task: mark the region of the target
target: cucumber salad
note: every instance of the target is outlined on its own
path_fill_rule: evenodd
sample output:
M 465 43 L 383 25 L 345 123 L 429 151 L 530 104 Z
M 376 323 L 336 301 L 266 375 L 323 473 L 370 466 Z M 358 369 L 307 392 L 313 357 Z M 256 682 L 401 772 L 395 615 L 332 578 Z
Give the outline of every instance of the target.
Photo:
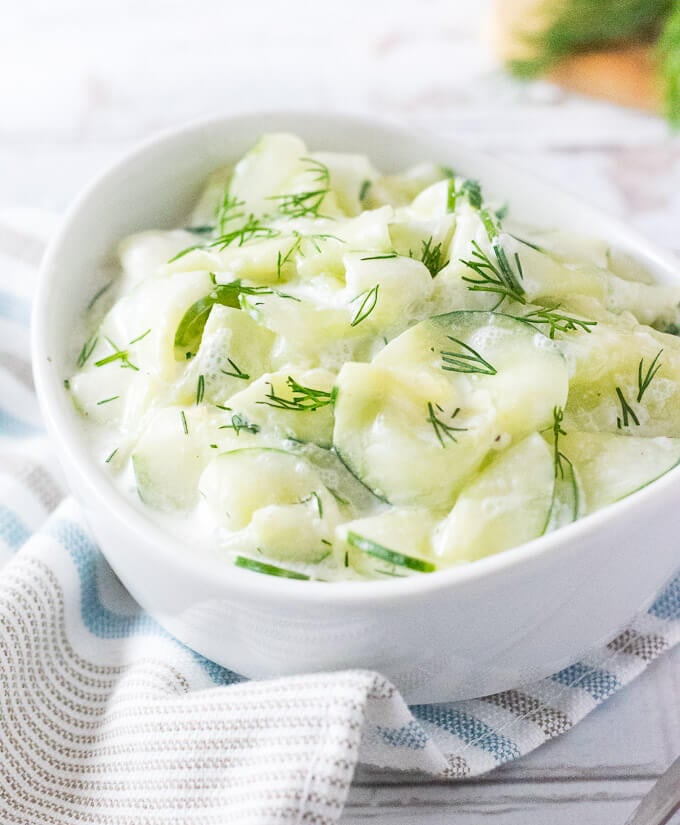
M 325 581 L 419 576 L 495 554 L 555 530 L 632 493 L 668 472 L 680 459 L 680 287 L 658 284 L 638 262 L 598 240 L 524 226 L 460 171 L 425 162 L 401 174 L 383 175 L 364 156 L 310 150 L 293 134 L 267 134 L 235 166 L 215 171 L 181 229 L 141 232 L 121 241 L 114 277 L 93 295 L 74 349 L 74 369 L 64 386 L 85 420 L 95 457 L 141 507 L 187 545 L 187 552 L 213 552 L 228 563 L 266 575 Z

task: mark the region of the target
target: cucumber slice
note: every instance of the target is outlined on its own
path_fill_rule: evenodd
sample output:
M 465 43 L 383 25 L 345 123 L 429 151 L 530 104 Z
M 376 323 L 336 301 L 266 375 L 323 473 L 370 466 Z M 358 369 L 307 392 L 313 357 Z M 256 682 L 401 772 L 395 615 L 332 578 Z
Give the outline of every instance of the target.
M 586 512 L 592 512 L 629 495 L 646 486 L 666 473 L 680 462 L 680 439 L 663 437 L 645 438 L 594 432 L 572 432 L 560 439 L 560 449 L 574 464 L 582 484 Z
M 265 372 L 270 363 L 270 355 L 276 337 L 268 330 L 260 326 L 241 310 L 227 306 L 215 305 L 211 309 L 196 356 L 189 361 L 184 373 L 177 386 L 176 399 L 178 403 L 191 404 L 197 399 L 197 387 L 202 375 L 203 391 L 201 399 L 208 403 L 224 405 L 229 399 Z
M 145 504 L 163 511 L 186 511 L 196 504 L 198 494 L 198 482 L 207 458 L 206 454 L 204 432 L 206 421 L 204 411 L 196 408 L 184 410 L 177 407 L 166 407 L 155 411 L 150 418 L 135 447 L 131 459 L 139 496 Z
M 333 513 L 335 501 L 325 488 L 317 472 L 303 458 L 284 451 L 272 448 L 245 448 L 224 453 L 213 458 L 201 476 L 199 487 L 219 523 L 231 530 L 238 530 L 247 526 L 258 509 L 272 505 L 300 504 L 303 500 L 313 499 L 316 492 L 324 512 Z
M 328 446 L 332 444 L 334 387 L 335 374 L 323 369 L 303 370 L 287 370 L 275 373 L 266 373 L 248 387 L 230 398 L 229 405 L 234 411 L 245 416 L 247 420 L 265 431 L 278 433 L 281 437 Z
M 258 573 L 280 577 L 301 580 L 310 580 L 309 576 L 299 572 L 290 570 L 254 559 L 242 556 L 237 556 L 234 561 L 235 566 L 250 570 Z
M 345 265 L 347 290 L 351 319 L 349 325 L 364 333 L 388 333 L 395 328 L 403 329 L 409 319 L 422 317 L 424 307 L 432 290 L 432 275 L 421 261 L 391 253 L 347 254 L 343 260 Z
M 299 502 L 294 504 L 276 504 L 262 507 L 254 512 L 248 530 L 252 537 L 254 545 L 269 556 L 279 560 L 306 563 L 317 563 L 331 554 L 333 546 L 333 531 L 338 520 L 337 508 L 328 506 L 331 502 L 323 499 L 321 488 Z
M 425 370 L 447 378 L 450 382 L 487 397 L 496 414 L 498 431 L 509 433 L 515 440 L 551 424 L 553 408 L 565 404 L 568 388 L 568 366 L 557 345 L 528 325 L 502 314 L 479 311 L 460 311 L 434 317 L 418 324 L 389 343 L 374 360 L 375 365 L 421 373 Z
M 443 372 L 424 371 L 419 373 L 382 368 L 372 364 L 346 363 L 338 374 L 333 443 L 341 459 L 354 474 L 379 497 L 397 505 L 430 507 L 440 510 L 448 510 L 465 478 L 479 466 L 497 436 L 494 411 L 483 397 L 478 403 L 468 400 L 449 380 Z
M 572 370 L 568 403 L 565 410 L 565 430 L 596 431 L 644 437 L 663 436 L 680 437 L 680 351 L 672 340 L 667 344 L 660 340 L 660 333 L 640 325 L 614 326 L 599 322 L 589 334 L 572 333 L 561 342 Z M 648 374 L 652 376 L 640 398 L 640 390 Z
M 472 481 L 463 489 L 450 514 L 438 530 L 434 540 L 435 554 L 446 565 L 479 559 L 527 542 L 541 535 L 544 531 L 552 505 L 554 485 L 554 468 L 552 451 L 540 435 L 534 433 L 498 456 Z
M 378 515 L 345 523 L 336 529 L 336 558 L 340 567 L 346 563 L 362 574 L 369 575 L 404 575 L 410 572 L 432 572 L 437 568 L 432 559 L 431 535 L 435 522 L 430 512 L 422 509 L 401 509 L 395 508 Z

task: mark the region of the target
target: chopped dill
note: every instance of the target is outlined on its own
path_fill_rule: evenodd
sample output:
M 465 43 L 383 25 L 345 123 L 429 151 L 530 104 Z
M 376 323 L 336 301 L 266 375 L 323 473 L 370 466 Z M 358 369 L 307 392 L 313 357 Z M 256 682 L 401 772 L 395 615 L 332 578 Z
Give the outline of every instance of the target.
M 205 379 L 203 374 L 199 374 L 197 383 L 196 400 L 196 405 L 200 405 L 204 399 L 205 387 Z
M 362 203 L 366 198 L 368 194 L 369 190 L 371 186 L 371 182 L 368 178 L 362 181 L 359 192 L 359 199 Z
M 218 429 L 233 429 L 236 435 L 240 435 L 241 430 L 255 434 L 259 432 L 260 428 L 258 425 L 251 423 L 242 415 L 238 413 L 234 413 L 231 417 L 231 423 L 227 425 L 221 425 Z
M 232 377 L 243 380 L 250 380 L 250 375 L 241 370 L 235 362 L 228 356 L 227 360 L 233 371 L 228 371 L 220 368 L 220 372 L 227 376 Z M 223 409 L 229 409 L 228 407 Z
M 638 386 L 637 403 L 641 402 L 644 395 L 649 386 L 660 369 L 663 364 L 658 361 L 663 352 L 662 348 L 655 356 L 643 377 L 644 358 L 640 360 L 638 367 Z
M 189 431 L 186 417 L 185 412 L 181 409 L 180 414 L 180 415 L 183 431 L 185 435 L 188 435 Z
M 439 404 L 427 403 L 428 415 L 426 421 L 432 425 L 435 434 L 442 448 L 447 446 L 444 440 L 445 437 L 456 444 L 457 439 L 453 433 L 466 431 L 467 428 L 456 427 L 443 420 L 435 412 L 435 406 L 439 413 L 443 413 L 443 409 Z M 460 408 L 456 408 L 449 420 L 455 419 L 460 411 Z
M 543 308 L 535 309 L 525 315 L 519 316 L 511 316 L 520 321 L 536 326 L 542 324 L 546 324 L 549 326 L 548 333 L 549 338 L 554 339 L 556 332 L 564 332 L 580 330 L 586 333 L 592 333 L 590 327 L 596 326 L 598 322 L 582 320 L 558 311 L 560 307 L 557 305 L 551 308 Z
M 245 217 L 245 213 L 240 211 L 245 204 L 244 201 L 238 199 L 234 196 L 230 195 L 228 188 L 224 194 L 222 199 L 218 204 L 215 210 L 216 229 L 220 235 L 224 235 L 227 223 L 234 220 Z
M 327 166 L 319 161 L 311 158 L 300 158 L 308 166 L 307 171 L 313 175 L 313 182 L 319 185 L 314 189 L 272 196 L 268 199 L 277 201 L 277 208 L 279 213 L 289 218 L 312 217 L 320 217 L 319 211 L 324 199 L 330 190 L 330 172 Z
M 118 452 L 119 448 L 115 448 L 109 455 L 106 459 L 104 463 L 110 463 L 111 461 Z
M 352 303 L 360 299 L 362 299 L 358 308 L 350 323 L 352 327 L 356 326 L 367 318 L 373 311 L 377 305 L 379 288 L 379 284 L 377 282 L 373 287 L 364 291 L 353 298 L 351 302 Z
M 76 362 L 78 367 L 82 368 L 89 359 L 93 352 L 98 342 L 97 334 L 93 334 L 90 338 L 86 340 L 82 347 Z
M 129 359 L 129 355 L 127 350 L 120 350 L 114 342 L 110 338 L 106 337 L 106 340 L 113 349 L 115 351 L 109 355 L 96 361 L 94 365 L 98 367 L 104 366 L 117 361 L 120 361 L 121 368 L 128 368 L 139 372 L 139 367 L 132 363 Z
M 433 278 L 449 263 L 449 259 L 444 259 L 444 255 L 442 247 L 442 241 L 434 245 L 432 235 L 426 240 L 422 240 L 421 260 L 428 270 Z
M 119 399 L 120 395 L 116 395 L 97 401 L 96 403 L 98 406 L 106 404 L 115 400 Z
M 273 389 L 273 385 L 269 382 L 270 391 L 265 395 L 268 400 L 255 402 L 278 409 L 301 412 L 308 411 L 314 411 L 334 403 L 336 395 L 335 388 L 330 391 L 319 390 L 304 386 L 299 383 L 289 375 L 286 382 L 292 393 L 292 398 L 286 398 L 276 394 Z
M 621 407 L 621 415 L 617 417 L 617 428 L 620 429 L 630 426 L 631 420 L 636 426 L 640 426 L 640 422 L 635 412 L 626 399 L 620 387 L 616 386 L 616 391 Z
M 167 261 L 173 263 L 195 250 L 208 250 L 216 248 L 220 251 L 235 243 L 239 247 L 252 240 L 259 239 L 270 239 L 276 237 L 280 234 L 279 230 L 264 225 L 261 220 L 250 214 L 241 228 L 222 233 L 208 243 L 193 245 L 182 250 Z
M 393 259 L 398 257 L 398 253 L 395 251 L 387 253 L 383 253 L 369 256 L 361 257 L 360 259 L 361 261 L 380 260 Z
M 151 328 L 150 328 L 145 331 L 145 332 L 133 339 L 129 342 L 128 346 L 130 346 L 142 340 L 151 333 Z
M 493 247 L 497 263 L 493 263 L 476 241 L 472 241 L 473 250 L 471 260 L 460 259 L 462 263 L 475 273 L 477 277 L 463 276 L 462 280 L 469 284 L 468 289 L 472 291 L 488 292 L 498 295 L 499 299 L 493 308 L 498 308 L 504 300 L 509 299 L 521 304 L 525 304 L 524 290 L 520 283 L 523 277 L 520 259 L 516 252 L 514 257 L 517 273 L 513 271 L 501 246 L 497 244 Z
M 459 339 L 451 336 L 447 336 L 448 340 L 453 342 L 463 349 L 460 351 L 455 351 L 449 350 L 440 352 L 442 359 L 442 370 L 463 373 L 473 373 L 487 375 L 496 375 L 497 371 L 481 354 Z
M 553 438 L 553 456 L 555 479 L 559 475 L 560 479 L 564 479 L 564 470 L 562 462 L 564 460 L 568 461 L 559 448 L 559 437 L 568 435 L 561 427 L 564 415 L 563 408 L 556 406 L 553 409 L 553 422 L 552 426 Z

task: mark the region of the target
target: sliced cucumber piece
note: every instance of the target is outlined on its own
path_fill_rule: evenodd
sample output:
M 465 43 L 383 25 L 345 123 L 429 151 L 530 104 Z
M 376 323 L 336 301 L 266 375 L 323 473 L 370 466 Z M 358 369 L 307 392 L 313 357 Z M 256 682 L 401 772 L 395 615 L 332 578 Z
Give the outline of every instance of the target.
M 241 414 L 264 431 L 277 433 L 283 438 L 291 438 L 305 442 L 312 442 L 322 446 L 331 446 L 333 429 L 334 373 L 324 369 L 301 370 L 296 369 L 273 373 L 266 373 L 245 389 L 230 397 L 229 404 L 233 411 Z
M 351 318 L 350 326 L 362 332 L 375 334 L 379 331 L 385 332 L 395 328 L 403 329 L 410 319 L 422 317 L 424 307 L 432 290 L 432 275 L 421 261 L 393 253 L 383 254 L 362 254 L 348 254 L 344 258 L 348 299 Z
M 178 407 L 164 407 L 153 412 L 135 447 L 131 458 L 139 496 L 145 504 L 163 511 L 186 511 L 196 503 L 198 495 L 198 481 L 207 459 L 204 432 L 206 415 L 199 409 L 182 409 Z
M 680 437 L 680 352 L 674 342 L 666 346 L 656 331 L 640 325 L 625 328 L 600 323 L 588 334 L 571 333 L 561 343 L 571 367 L 569 399 L 565 412 L 565 430 L 599 431 L 643 437 L 662 436 Z
M 495 411 L 498 430 L 519 438 L 551 424 L 553 407 L 565 405 L 568 388 L 568 366 L 557 345 L 528 325 L 505 315 L 479 311 L 461 311 L 438 316 L 419 323 L 389 343 L 374 360 L 375 365 L 421 373 L 424 369 L 486 397 L 486 402 Z
M 540 435 L 535 433 L 499 455 L 473 480 L 463 489 L 450 514 L 438 530 L 434 542 L 436 556 L 446 565 L 479 559 L 527 542 L 541 535 L 547 524 L 553 498 L 554 480 L 553 452 Z
M 301 580 L 311 580 L 308 575 L 247 557 L 241 556 L 237 556 L 234 561 L 235 566 L 250 570 L 258 573 L 280 577 Z
M 317 472 L 303 458 L 284 451 L 272 448 L 247 448 L 224 453 L 212 459 L 201 477 L 199 486 L 219 524 L 233 530 L 238 530 L 247 526 L 258 509 L 272 505 L 298 504 L 304 500 L 312 498 L 314 493 L 318 494 L 322 507 L 328 512 L 333 512 L 334 500 L 325 488 Z
M 241 310 L 215 304 L 211 309 L 196 356 L 188 360 L 184 374 L 177 385 L 176 398 L 179 403 L 190 404 L 200 396 L 199 402 L 225 405 L 231 396 L 245 388 L 269 368 L 271 351 L 275 340 L 274 334 L 260 326 Z M 203 393 L 197 389 L 202 376 Z
M 254 544 L 269 556 L 279 560 L 288 560 L 306 563 L 316 563 L 331 555 L 333 546 L 333 531 L 338 520 L 338 511 L 324 495 L 321 488 L 295 504 L 275 504 L 260 508 L 253 513 L 249 528 Z
M 378 496 L 396 505 L 430 507 L 440 510 L 449 509 L 459 488 L 469 474 L 477 469 L 497 436 L 494 411 L 484 398 L 481 405 L 469 401 L 448 379 L 443 372 L 424 371 L 419 373 L 382 368 L 372 364 L 346 363 L 338 374 L 333 441 L 338 454 L 351 471 Z
M 560 439 L 560 449 L 574 464 L 582 484 L 586 512 L 592 512 L 629 495 L 646 486 L 666 473 L 680 462 L 680 439 L 663 437 L 645 438 L 594 432 L 571 432 Z
M 359 572 L 368 575 L 405 575 L 411 571 L 422 572 L 432 572 L 437 568 L 432 559 L 431 535 L 435 522 L 430 512 L 423 509 L 403 509 L 395 508 L 378 515 L 345 523 L 336 529 L 336 558 L 341 568 L 345 562 Z

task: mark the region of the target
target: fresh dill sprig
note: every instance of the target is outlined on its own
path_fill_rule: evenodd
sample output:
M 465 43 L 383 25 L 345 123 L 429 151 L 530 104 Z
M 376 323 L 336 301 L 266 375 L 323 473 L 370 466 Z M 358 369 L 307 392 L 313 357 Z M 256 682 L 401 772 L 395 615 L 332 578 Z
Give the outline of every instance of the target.
M 173 263 L 193 251 L 198 250 L 204 250 L 217 249 L 221 251 L 234 243 L 239 247 L 252 240 L 271 239 L 281 234 L 279 230 L 265 225 L 260 219 L 251 214 L 241 227 L 221 234 L 208 243 L 192 245 L 182 250 L 167 261 Z
M 360 258 L 361 261 L 380 260 L 394 259 L 398 257 L 398 253 L 396 251 L 392 251 L 387 253 L 382 253 L 374 255 L 366 256 Z
M 460 351 L 455 351 L 449 350 L 440 352 L 442 359 L 442 364 L 441 366 L 442 370 L 463 373 L 473 373 L 493 376 L 497 374 L 497 370 L 478 352 L 473 348 L 461 340 L 451 336 L 447 336 L 448 340 L 453 342 L 463 349 Z
M 353 328 L 366 319 L 373 311 L 377 305 L 379 289 L 379 283 L 376 283 L 373 287 L 362 292 L 353 298 L 350 303 L 361 300 L 358 308 L 349 325 Z
M 182 426 L 183 431 L 185 435 L 189 435 L 189 431 L 186 416 L 184 410 L 180 410 L 180 415 Z
M 549 338 L 554 339 L 556 332 L 564 332 L 580 330 L 588 334 L 593 331 L 589 328 L 597 325 L 597 321 L 587 321 L 579 319 L 565 313 L 559 312 L 559 304 L 551 308 L 541 308 L 535 309 L 525 315 L 517 316 L 510 316 L 518 320 L 536 326 L 546 323 L 549 327 L 548 334 Z
M 293 255 L 300 251 L 302 240 L 302 234 L 295 232 L 294 235 L 296 239 L 285 255 L 282 256 L 281 250 L 277 253 L 277 279 L 281 281 L 282 271 L 285 266 L 291 259 Z
M 639 361 L 638 368 L 638 384 L 637 403 L 641 402 L 644 395 L 649 386 L 663 365 L 658 361 L 663 352 L 661 348 L 652 361 L 645 374 L 643 376 L 644 358 Z
M 104 463 L 110 463 L 111 461 L 118 452 L 119 448 L 115 448 L 109 455 L 106 459 Z
M 552 426 L 553 438 L 553 457 L 555 473 L 555 479 L 559 475 L 562 480 L 564 477 L 564 469 L 562 461 L 569 461 L 559 448 L 559 437 L 568 435 L 561 427 L 564 416 L 564 409 L 555 405 L 553 409 L 553 422 Z
M 96 402 L 98 406 L 103 405 L 105 404 L 113 401 L 119 399 L 120 395 L 116 395 L 103 399 L 102 399 Z
M 245 217 L 245 213 L 241 209 L 245 206 L 245 202 L 231 195 L 227 188 L 222 199 L 218 204 L 215 210 L 216 229 L 220 235 L 224 235 L 226 225 L 231 221 Z
M 76 363 L 79 368 L 83 367 L 89 359 L 93 352 L 98 342 L 98 337 L 94 333 L 90 338 L 86 340 L 81 349 Z
M 199 374 L 197 383 L 196 400 L 196 405 L 200 405 L 204 399 L 205 389 L 205 379 L 203 374 Z
M 435 245 L 431 235 L 428 239 L 421 242 L 422 247 L 421 252 L 421 261 L 428 269 L 433 279 L 450 261 L 444 258 L 444 252 L 442 248 L 443 245 L 441 241 Z
M 626 399 L 620 387 L 616 386 L 616 393 L 620 403 L 621 409 L 621 415 L 617 417 L 617 428 L 620 429 L 630 426 L 631 421 L 637 426 L 641 425 L 639 419 L 634 410 Z
M 241 430 L 255 434 L 259 432 L 260 428 L 259 426 L 248 421 L 246 417 L 239 413 L 234 413 L 231 417 L 231 423 L 227 425 L 223 425 L 219 426 L 219 429 L 233 429 L 236 435 L 240 435 Z
M 268 400 L 255 402 L 260 404 L 283 410 L 300 412 L 309 411 L 314 411 L 334 403 L 336 396 L 335 387 L 330 391 L 319 390 L 299 384 L 292 376 L 288 376 L 286 383 L 292 394 L 291 398 L 282 397 L 274 392 L 273 385 L 269 382 L 270 391 L 265 396 Z
M 220 372 L 227 376 L 232 377 L 243 380 L 250 380 L 250 375 L 241 370 L 235 362 L 229 357 L 226 358 L 233 371 L 228 371 L 220 368 Z
M 272 196 L 268 199 L 277 201 L 277 208 L 279 213 L 289 218 L 312 217 L 320 217 L 319 211 L 324 199 L 330 190 L 330 172 L 327 166 L 320 161 L 310 158 L 300 158 L 307 166 L 307 171 L 313 175 L 312 179 L 318 186 L 314 189 Z
M 439 441 L 442 448 L 447 446 L 444 440 L 445 437 L 456 444 L 457 439 L 453 433 L 466 431 L 467 428 L 456 427 L 443 420 L 436 414 L 435 409 L 440 413 L 444 412 L 442 407 L 438 404 L 434 404 L 429 401 L 427 405 L 428 413 L 427 422 L 431 424 L 436 436 Z M 454 420 L 460 411 L 457 407 L 448 420 Z
M 464 179 L 459 182 L 454 178 L 450 178 L 448 186 L 447 209 L 450 212 L 454 212 L 460 198 L 463 196 L 474 209 L 481 210 L 483 203 L 483 197 L 480 182 L 473 179 Z
M 99 367 L 112 363 L 119 360 L 121 368 L 128 368 L 139 372 L 139 368 L 129 360 L 129 353 L 125 350 L 119 349 L 115 343 L 107 336 L 106 340 L 113 349 L 113 353 L 98 360 L 93 364 L 97 367 Z
M 129 342 L 128 346 L 130 346 L 142 340 L 146 337 L 151 333 L 151 328 L 150 328 L 145 331 L 145 332 L 133 339 Z
M 520 283 L 523 275 L 519 256 L 515 252 L 515 262 L 517 269 L 517 275 L 512 271 L 503 250 L 500 260 L 498 253 L 501 247 L 494 248 L 497 264 L 493 263 L 476 241 L 472 241 L 473 250 L 471 260 L 461 259 L 461 262 L 475 273 L 477 277 L 463 276 L 462 280 L 469 284 L 468 289 L 472 291 L 488 292 L 498 295 L 499 299 L 493 308 L 498 308 L 504 300 L 509 299 L 521 304 L 525 304 L 524 291 Z M 503 264 L 499 263 L 502 258 Z

